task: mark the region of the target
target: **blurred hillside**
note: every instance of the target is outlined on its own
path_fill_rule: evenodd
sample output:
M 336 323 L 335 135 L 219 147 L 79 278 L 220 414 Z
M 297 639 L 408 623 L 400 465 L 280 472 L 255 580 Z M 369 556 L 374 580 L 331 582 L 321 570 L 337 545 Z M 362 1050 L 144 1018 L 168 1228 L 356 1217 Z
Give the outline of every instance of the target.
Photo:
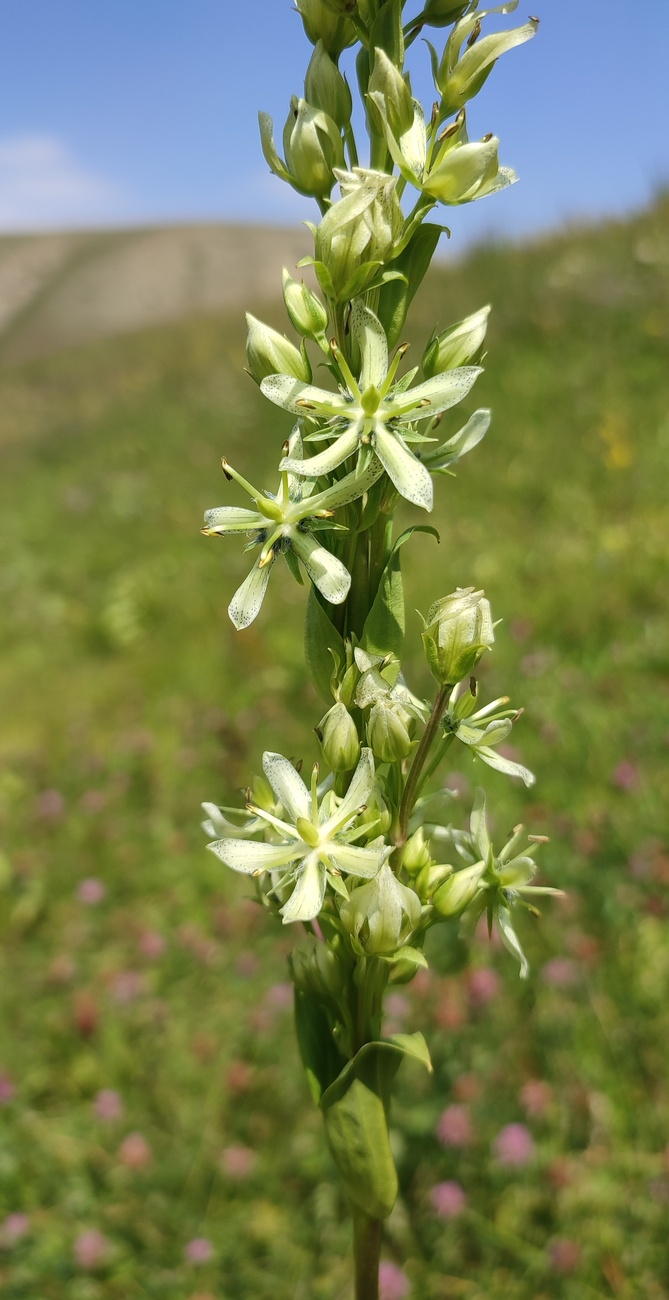
M 305 593 L 278 564 L 259 620 L 235 635 L 225 609 L 250 562 L 236 543 L 198 535 L 204 508 L 244 502 L 219 471 L 222 452 L 258 485 L 272 487 L 289 417 L 264 401 L 244 371 L 244 300 L 206 297 L 240 283 L 226 232 L 207 232 L 207 262 L 196 232 L 163 232 L 3 242 L 5 285 L 14 285 L 0 372 L 0 713 L 0 1289 L 14 1300 L 196 1300 L 343 1300 L 351 1281 L 346 1211 L 295 1056 L 285 961 L 291 938 L 248 901 L 248 886 L 203 851 L 199 801 L 235 802 L 266 746 L 313 762 L 321 707 L 305 678 L 300 640 Z M 667 1300 L 669 871 L 669 814 L 664 777 L 669 743 L 668 483 L 669 200 L 628 220 L 562 233 L 522 248 L 488 247 L 436 270 L 414 305 L 411 355 L 418 361 L 428 334 L 491 302 L 486 370 L 469 402 L 443 418 L 447 435 L 477 406 L 492 406 L 494 422 L 484 443 L 438 486 L 434 519 L 442 544 L 421 535 L 402 551 L 407 580 L 409 684 L 430 692 L 414 608 L 467 583 L 484 586 L 501 624 L 481 679 L 482 700 L 507 692 L 526 714 L 514 731 L 515 753 L 538 774 L 530 793 L 460 753 L 443 778 L 454 790 L 452 821 L 465 823 L 476 783 L 485 785 L 498 836 L 522 818 L 531 833 L 552 837 L 542 859 L 544 883 L 566 887 L 570 896 L 519 922 L 534 974 L 521 985 L 514 962 L 482 933 L 464 946 L 454 929 L 430 955 L 431 973 L 395 993 L 388 1011 L 394 1027 L 423 1028 L 435 1059 L 434 1079 L 408 1073 L 393 1120 L 403 1194 L 383 1251 L 405 1267 L 415 1300 Z M 298 242 L 278 233 L 254 246 L 248 293 L 279 326 L 278 271 L 298 257 Z M 143 286 L 144 326 L 125 333 L 135 276 Z M 191 259 L 218 270 L 198 280 Z M 434 1189 L 458 1183 L 450 1201 Z
M 288 230 L 238 225 L 223 225 L 0 237 L 0 361 L 14 361 L 41 355 L 63 346 L 180 319 L 201 312 L 220 312 L 265 299 L 285 264 L 293 264 L 310 249 L 306 229 Z

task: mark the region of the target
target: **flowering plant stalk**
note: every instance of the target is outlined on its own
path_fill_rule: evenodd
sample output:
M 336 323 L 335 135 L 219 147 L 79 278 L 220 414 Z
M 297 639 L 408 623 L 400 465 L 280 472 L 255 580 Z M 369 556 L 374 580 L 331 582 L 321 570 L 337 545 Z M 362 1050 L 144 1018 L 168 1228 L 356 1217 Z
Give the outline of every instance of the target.
M 382 1035 L 383 997 L 388 986 L 408 982 L 427 962 L 423 949 L 428 930 L 454 918 L 487 916 L 526 976 L 528 967 L 516 930 L 516 915 L 538 895 L 559 892 L 532 884 L 541 837 L 524 837 L 520 825 L 503 846 L 493 847 L 487 827 L 485 793 L 478 789 L 466 830 L 444 826 L 428 783 L 459 744 L 486 766 L 531 786 L 534 775 L 500 751 L 520 713 L 506 697 L 482 703 L 474 673 L 494 642 L 494 625 L 485 593 L 467 585 L 437 598 L 424 619 L 423 647 L 436 690 L 428 702 L 411 692 L 402 668 L 405 621 L 400 549 L 416 532 L 436 533 L 423 522 L 394 535 L 394 514 L 401 497 L 426 514 L 433 508 L 434 484 L 486 436 L 491 413 L 481 409 L 444 438 L 441 417 L 470 393 L 480 373 L 489 307 L 429 338 L 420 365 L 403 371 L 406 346 L 400 342 L 410 302 L 428 269 L 444 226 L 426 219 L 438 205 L 463 205 L 514 183 L 515 173 L 499 164 L 497 137 L 467 138 L 467 107 L 502 54 L 534 37 L 537 19 L 510 30 L 482 34 L 489 15 L 514 11 L 517 0 L 484 12 L 475 0 L 432 0 L 407 20 L 405 0 L 295 0 L 313 49 L 301 97 L 292 98 L 279 155 L 270 118 L 259 115 L 263 153 L 274 174 L 319 205 L 311 265 L 319 292 L 284 272 L 282 293 L 294 340 L 248 316 L 247 367 L 265 397 L 290 415 L 275 492 L 263 490 L 224 460 L 225 477 L 251 500 L 206 511 L 205 535 L 246 537 L 253 567 L 230 601 L 229 618 L 242 631 L 258 617 L 272 570 L 281 555 L 298 583 L 308 579 L 304 657 L 324 709 L 316 727 L 322 758 L 307 775 L 280 753 L 266 752 L 241 811 L 205 804 L 209 848 L 227 867 L 250 876 L 261 904 L 300 932 L 291 960 L 298 1042 L 309 1088 L 323 1116 L 327 1141 L 353 1207 L 356 1300 L 377 1300 L 382 1224 L 393 1208 L 399 1188 L 388 1135 L 392 1081 L 405 1056 L 432 1068 L 421 1033 Z M 413 96 L 404 56 L 420 31 L 450 28 L 441 56 L 429 43 L 437 99 L 428 115 Z M 369 144 L 364 163 L 352 123 L 353 99 L 340 56 L 357 45 L 355 66 Z

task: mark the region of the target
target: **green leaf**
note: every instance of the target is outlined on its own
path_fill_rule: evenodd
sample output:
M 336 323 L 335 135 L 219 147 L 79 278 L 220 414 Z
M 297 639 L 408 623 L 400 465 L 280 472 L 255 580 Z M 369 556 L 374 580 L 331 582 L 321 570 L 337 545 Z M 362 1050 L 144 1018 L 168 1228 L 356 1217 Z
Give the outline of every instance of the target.
M 389 264 L 388 270 L 400 272 L 402 279 L 386 282 L 380 290 L 377 314 L 387 334 L 389 347 L 394 347 L 399 340 L 410 304 L 428 269 L 444 227 L 428 223 L 422 225 L 415 231 L 403 252 Z
M 296 1035 L 302 1063 L 310 1090 L 315 1103 L 320 1104 L 323 1094 L 338 1076 L 342 1065 L 342 1058 L 333 1039 L 331 1022 L 323 1002 L 318 998 L 296 989 L 295 994 L 295 1015 Z
M 396 658 L 400 659 L 405 632 L 405 615 L 403 589 L 399 553 L 401 548 L 414 532 L 430 533 L 439 541 L 439 534 L 432 526 L 416 525 L 404 531 L 398 539 L 384 569 L 374 601 L 364 625 L 361 641 L 362 648 L 373 654 L 384 655 L 391 652 Z
M 325 702 L 330 703 L 333 697 L 332 687 L 333 679 L 345 661 L 345 651 L 343 639 L 326 614 L 313 586 L 308 596 L 305 626 L 305 658 L 313 683 Z
M 384 1218 L 391 1213 L 396 1199 L 398 1187 L 388 1130 L 388 1113 L 392 1081 L 404 1056 L 415 1060 L 432 1069 L 423 1035 L 419 1034 L 402 1034 L 364 1045 L 323 1095 L 321 1101 L 328 1144 L 351 1199 L 371 1217 Z

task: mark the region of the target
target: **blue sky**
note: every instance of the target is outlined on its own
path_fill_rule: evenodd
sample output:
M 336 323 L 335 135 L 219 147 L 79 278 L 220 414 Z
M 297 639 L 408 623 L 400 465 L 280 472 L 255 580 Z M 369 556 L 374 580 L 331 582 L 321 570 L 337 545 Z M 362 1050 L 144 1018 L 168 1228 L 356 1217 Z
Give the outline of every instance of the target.
M 289 0 L 15 0 L 4 7 L 0 56 L 0 230 L 228 219 L 287 223 L 311 216 L 310 205 L 269 175 L 259 150 L 256 115 L 258 107 L 273 114 L 280 137 L 291 93 L 300 92 L 310 48 Z M 515 236 L 574 218 L 626 211 L 643 203 L 661 184 L 669 184 L 669 96 L 666 89 L 669 42 L 669 0 L 650 0 L 641 6 L 626 0 L 522 0 L 515 16 L 489 19 L 489 28 L 520 24 L 533 12 L 542 19 L 538 38 L 501 59 L 468 116 L 472 139 L 492 130 L 501 137 L 501 162 L 515 167 L 523 182 L 506 193 L 448 213 L 459 240 L 494 233 Z M 433 97 L 426 47 L 418 41 L 410 54 L 414 88 L 428 105 Z M 433 30 L 425 33 L 441 47 L 446 33 Z M 408 0 L 407 18 L 421 6 Z

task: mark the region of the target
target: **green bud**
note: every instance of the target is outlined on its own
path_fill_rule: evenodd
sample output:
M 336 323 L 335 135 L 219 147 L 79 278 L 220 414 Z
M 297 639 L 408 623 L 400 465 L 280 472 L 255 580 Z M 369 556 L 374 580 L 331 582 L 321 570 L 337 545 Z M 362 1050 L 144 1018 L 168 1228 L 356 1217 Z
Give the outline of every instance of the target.
M 368 87 L 370 95 L 377 93 L 383 97 L 387 122 L 393 134 L 398 137 L 410 130 L 414 121 L 414 108 L 410 90 L 404 77 L 382 48 L 374 51 L 374 66 Z M 371 101 L 371 109 L 375 112 L 375 104 Z
M 490 307 L 486 306 L 451 327 L 431 340 L 426 349 L 422 361 L 422 368 L 426 378 L 431 378 L 446 371 L 470 364 L 479 358 L 486 333 Z
M 456 684 L 472 673 L 483 654 L 494 643 L 494 632 L 489 603 L 482 592 L 470 587 L 465 589 L 457 588 L 455 592 L 433 604 L 428 613 L 422 638 L 430 671 L 440 685 Z
M 420 901 L 414 891 L 398 881 L 386 862 L 375 877 L 366 884 L 353 890 L 347 903 L 343 904 L 340 910 L 340 918 L 347 929 L 370 955 L 390 955 L 406 943 L 420 922 L 421 912 Z
M 413 875 L 419 872 L 431 862 L 429 848 L 426 842 L 423 828 L 419 827 L 417 831 L 407 840 L 402 853 L 402 866 L 409 874 Z
M 405 711 L 398 706 L 379 700 L 371 708 L 367 725 L 367 740 L 376 758 L 383 762 L 393 762 L 400 761 L 407 756 L 411 749 L 411 741 L 407 727 L 409 719 Z
M 294 179 L 297 187 L 306 194 L 319 198 L 328 197 L 334 184 L 333 168 L 345 165 L 342 140 L 337 124 L 324 112 L 311 106 L 306 100 L 293 97 L 283 136 L 284 150 L 287 169 Z
M 482 875 L 485 869 L 485 863 L 481 862 L 472 865 L 450 875 L 444 883 L 437 889 L 432 898 L 433 905 L 440 916 L 445 917 L 452 917 L 459 916 L 472 901 L 479 889 Z
M 333 772 L 344 772 L 352 770 L 357 764 L 360 753 L 360 745 L 357 730 L 352 717 L 343 703 L 336 702 L 321 721 L 319 727 L 323 756 Z
M 442 155 L 424 178 L 422 187 L 425 192 L 446 205 L 460 205 L 491 194 L 514 183 L 518 179 L 512 169 L 500 166 L 498 157 L 499 139 L 491 135 L 478 142 L 469 142 L 450 149 Z
M 328 53 L 323 43 L 319 40 L 308 66 L 305 78 L 305 98 L 313 106 L 324 111 L 340 128 L 344 129 L 350 121 L 352 110 L 352 96 L 346 79 Z
M 350 172 L 337 171 L 342 197 L 330 207 L 315 231 L 316 261 L 325 265 L 337 301 L 357 296 L 377 276 L 379 267 L 392 259 L 404 225 L 404 218 L 396 190 L 397 178 L 371 169 L 355 168 Z
M 266 377 L 273 374 L 288 374 L 306 383 L 311 381 L 311 369 L 306 353 L 302 352 L 283 335 L 247 313 L 246 318 L 248 330 L 246 348 L 247 366 L 252 377 L 259 383 Z
M 442 882 L 452 875 L 453 868 L 448 865 L 428 865 L 423 868 L 413 882 L 416 891 L 421 900 L 426 903 L 431 903 L 434 893 Z
M 304 337 L 316 340 L 322 337 L 326 330 L 328 322 L 327 310 L 321 301 L 302 281 L 298 282 L 291 277 L 288 270 L 284 268 L 282 275 L 282 283 L 284 302 L 291 322 L 297 331 Z
M 302 19 L 307 38 L 315 45 L 320 40 L 331 57 L 337 57 L 343 49 L 356 41 L 356 28 L 347 15 L 356 8 L 348 0 L 344 0 L 335 8 L 336 0 L 295 0 L 296 7 Z
M 420 16 L 420 21 L 434 27 L 441 27 L 449 25 L 462 17 L 469 7 L 469 0 L 428 0 Z

